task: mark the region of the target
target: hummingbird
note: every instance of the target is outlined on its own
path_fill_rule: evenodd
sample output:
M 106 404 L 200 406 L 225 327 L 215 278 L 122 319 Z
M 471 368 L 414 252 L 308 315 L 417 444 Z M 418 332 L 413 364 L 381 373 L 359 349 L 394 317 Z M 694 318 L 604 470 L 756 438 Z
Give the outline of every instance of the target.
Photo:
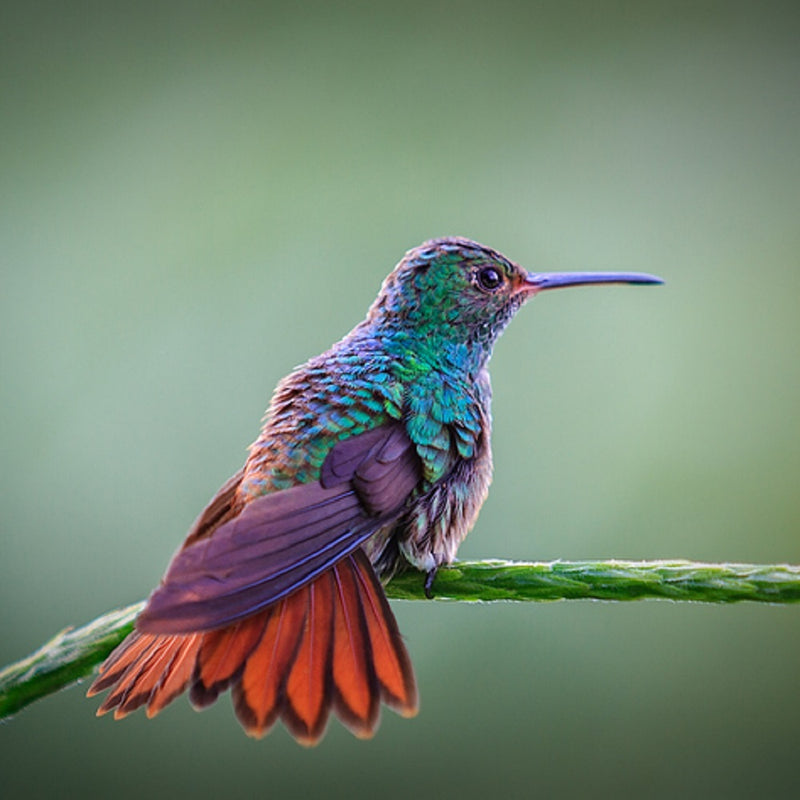
M 433 239 L 407 252 L 385 280 L 365 319 L 329 350 L 298 367 L 278 384 L 243 468 L 230 478 L 201 512 L 136 621 L 134 630 L 106 659 L 88 695 L 111 689 L 97 711 L 120 718 L 144 705 L 150 718 L 188 688 L 191 704 L 203 709 L 230 687 L 236 715 L 247 733 L 260 738 L 280 719 L 300 744 L 314 745 L 323 735 L 332 710 L 357 737 L 369 738 L 378 727 L 381 702 L 405 717 L 417 714 L 418 695 L 412 664 L 381 584 L 399 570 L 414 567 L 424 573 L 425 594 L 431 598 L 438 567 L 451 563 L 487 496 L 492 473 L 489 360 L 496 340 L 521 306 L 540 292 L 563 287 L 605 283 L 658 284 L 663 280 L 650 274 L 621 272 L 530 273 L 495 250 L 462 237 Z

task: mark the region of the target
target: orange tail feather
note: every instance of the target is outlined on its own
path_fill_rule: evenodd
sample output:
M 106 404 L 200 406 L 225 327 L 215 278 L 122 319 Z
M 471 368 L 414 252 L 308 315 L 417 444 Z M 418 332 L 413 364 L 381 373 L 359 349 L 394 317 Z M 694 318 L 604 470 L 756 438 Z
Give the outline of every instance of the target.
M 297 740 L 305 744 L 314 744 L 324 732 L 331 704 L 331 666 L 333 635 L 334 606 L 333 581 L 330 573 L 326 573 L 308 587 L 308 609 L 302 641 L 295 661 L 287 680 L 285 690 L 286 703 L 282 715 L 284 723 Z
M 412 666 L 395 619 L 384 593 L 365 554 L 359 549 L 354 555 L 355 572 L 361 595 L 361 603 L 370 640 L 373 664 L 381 690 L 381 699 L 391 708 L 405 717 L 412 717 L 418 712 L 418 695 Z
M 175 636 L 163 637 L 170 640 L 171 661 L 162 673 L 150 697 L 147 708 L 147 716 L 150 718 L 154 716 L 185 690 L 193 674 L 198 651 L 202 642 L 202 637 L 199 633 L 185 636 Z
M 371 736 L 377 726 L 380 700 L 407 717 L 416 713 L 417 696 L 412 667 L 389 605 L 366 556 L 360 549 L 293 594 L 245 620 L 215 631 L 182 635 L 131 634 L 105 661 L 87 695 L 111 689 L 97 714 L 115 709 L 116 719 L 146 704 L 148 717 L 153 716 L 189 686 L 191 702 L 201 708 L 213 702 L 221 691 L 230 686 L 237 716 L 248 734 L 262 737 L 280 716 L 294 737 L 303 744 L 314 744 L 322 737 L 331 708 L 358 737 Z
M 363 739 L 371 736 L 377 725 L 379 706 L 379 691 L 371 656 L 359 585 L 350 559 L 345 559 L 332 569 L 336 586 L 335 595 L 333 667 L 334 705 L 340 718 L 354 734 Z
M 198 708 L 206 707 L 215 701 L 220 692 L 226 689 L 248 658 L 261 639 L 270 614 L 267 610 L 225 629 L 211 632 L 204 636 L 198 655 L 196 676 L 191 689 L 191 702 Z
M 265 735 L 274 723 L 282 708 L 285 679 L 294 661 L 304 631 L 308 589 L 306 587 L 278 603 L 270 615 L 260 642 L 248 659 L 240 678 L 233 685 L 233 699 L 237 716 L 248 734 L 258 737 Z

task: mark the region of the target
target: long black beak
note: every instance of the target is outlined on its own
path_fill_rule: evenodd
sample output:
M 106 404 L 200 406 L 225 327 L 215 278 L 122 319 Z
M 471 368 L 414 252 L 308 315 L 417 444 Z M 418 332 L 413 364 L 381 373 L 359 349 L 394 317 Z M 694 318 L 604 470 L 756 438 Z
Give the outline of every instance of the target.
M 656 276 L 644 273 L 608 272 L 567 272 L 563 273 L 527 273 L 522 289 L 534 294 L 544 290 L 573 286 L 606 283 L 645 284 L 664 284 L 663 280 Z

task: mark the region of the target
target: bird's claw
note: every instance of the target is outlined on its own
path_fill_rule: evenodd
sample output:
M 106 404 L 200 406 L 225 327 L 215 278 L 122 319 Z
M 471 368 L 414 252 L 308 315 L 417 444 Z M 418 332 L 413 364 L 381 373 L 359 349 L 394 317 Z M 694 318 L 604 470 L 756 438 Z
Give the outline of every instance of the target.
M 427 599 L 433 599 L 434 595 L 433 596 L 432 586 L 438 571 L 438 566 L 435 566 L 427 572 L 424 584 L 424 592 Z

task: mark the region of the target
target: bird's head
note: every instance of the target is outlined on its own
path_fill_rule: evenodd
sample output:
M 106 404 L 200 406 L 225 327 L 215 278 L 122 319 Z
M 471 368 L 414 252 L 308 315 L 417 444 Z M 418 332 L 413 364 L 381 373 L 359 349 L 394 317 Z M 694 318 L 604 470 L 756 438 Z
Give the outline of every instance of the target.
M 367 323 L 376 326 L 389 335 L 414 336 L 424 350 L 444 355 L 451 361 L 469 361 L 479 366 L 485 363 L 497 338 L 520 307 L 540 291 L 562 287 L 598 283 L 662 283 L 658 277 L 639 273 L 531 273 L 492 249 L 462 237 L 448 237 L 428 241 L 409 251 L 385 280 L 378 296 L 368 314 Z

